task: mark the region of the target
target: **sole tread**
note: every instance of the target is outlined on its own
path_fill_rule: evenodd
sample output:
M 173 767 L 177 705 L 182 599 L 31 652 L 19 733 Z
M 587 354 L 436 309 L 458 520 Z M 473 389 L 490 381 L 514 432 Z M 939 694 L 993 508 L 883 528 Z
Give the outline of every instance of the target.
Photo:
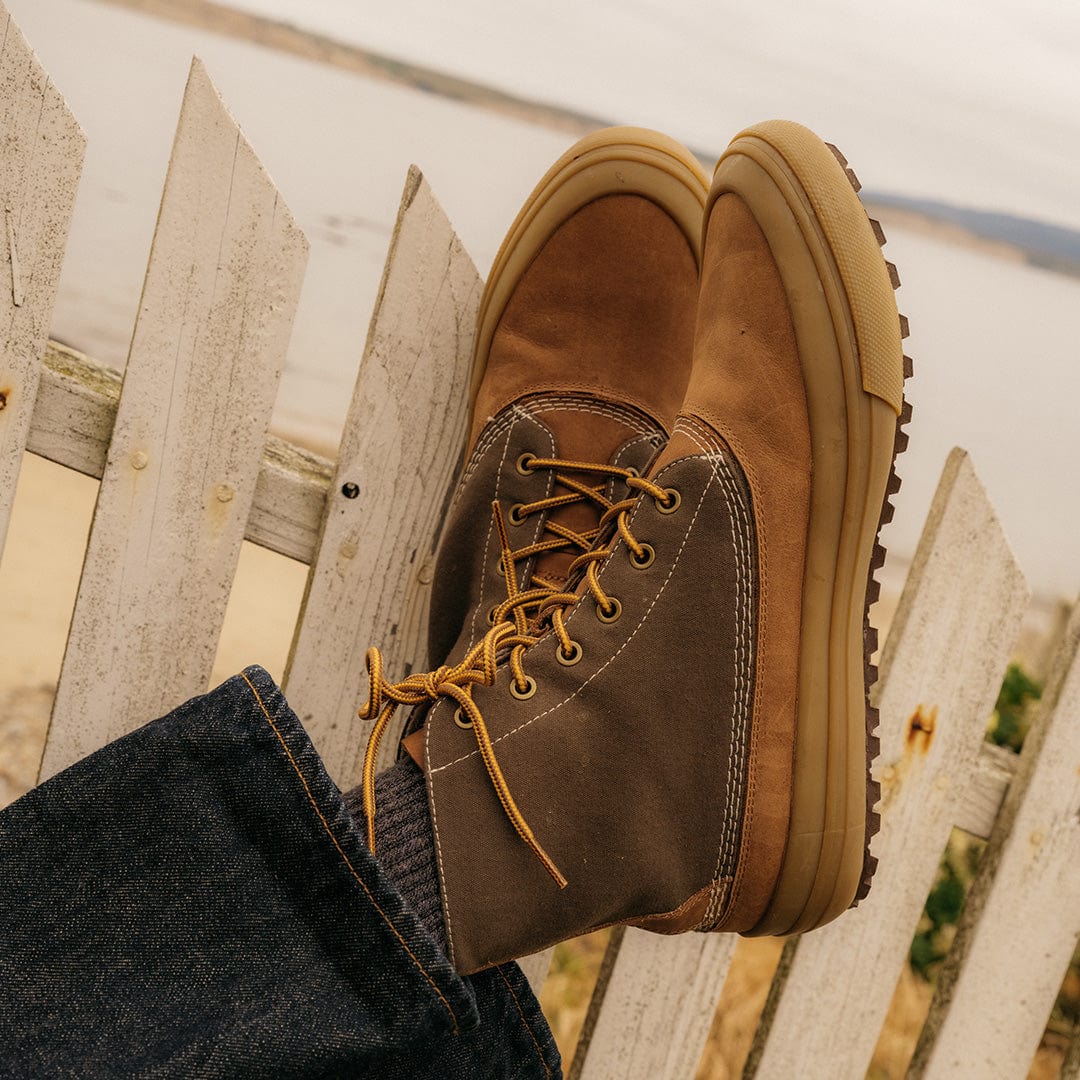
M 878 677 L 877 667 L 870 661 L 878 646 L 878 630 L 869 623 L 869 608 L 880 598 L 880 585 L 875 576 L 884 564 L 887 552 L 880 542 L 880 533 L 883 526 L 892 520 L 895 508 L 890 498 L 899 492 L 902 482 L 896 470 L 896 459 L 907 449 L 909 438 L 904 429 L 912 417 L 912 404 L 905 398 L 897 418 L 892 462 L 868 573 L 864 618 L 864 679 L 866 695 L 866 753 L 867 784 L 865 845 L 862 876 L 851 907 L 855 907 L 868 895 L 879 861 L 870 851 L 871 842 L 880 829 L 881 817 L 877 809 L 881 796 L 880 782 L 873 776 L 873 765 L 880 752 L 879 721 L 878 710 L 870 704 L 869 694 Z M 895 264 L 886 259 L 886 266 L 893 289 L 900 288 L 900 276 Z M 879 221 L 869 218 L 878 245 L 884 247 L 887 239 Z M 859 185 L 840 152 L 830 144 L 830 148 L 844 168 L 858 193 Z M 903 377 L 905 382 L 912 377 L 914 366 L 911 357 L 903 355 Z M 910 334 L 909 319 L 901 313 L 899 317 L 901 339 L 906 339 Z

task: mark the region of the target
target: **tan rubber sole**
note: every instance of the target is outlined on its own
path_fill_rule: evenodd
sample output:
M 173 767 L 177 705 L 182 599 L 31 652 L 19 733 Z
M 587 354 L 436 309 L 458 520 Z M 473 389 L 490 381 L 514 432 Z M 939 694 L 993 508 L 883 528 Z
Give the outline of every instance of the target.
M 495 257 L 480 303 L 473 358 L 470 402 L 474 402 L 485 372 L 491 341 L 504 310 L 523 273 L 557 229 L 573 214 L 593 200 L 612 194 L 637 194 L 657 204 L 680 226 L 700 264 L 703 211 L 709 188 L 709 177 L 687 148 L 663 134 L 642 128 L 625 126 L 602 129 L 581 139 L 556 161 L 533 190 L 512 224 Z
M 900 443 L 897 424 L 905 419 L 902 325 L 894 300 L 894 271 L 881 255 L 879 235 L 862 207 L 854 178 L 843 159 L 809 130 L 788 121 L 771 121 L 745 130 L 734 139 L 716 167 L 709 203 L 728 191 L 742 197 L 761 226 L 773 252 L 789 300 L 803 372 L 812 454 L 810 517 L 804 578 L 792 797 L 788 838 L 777 884 L 764 915 L 751 934 L 784 934 L 808 930 L 827 922 L 865 895 L 873 868 L 867 845 L 878 820 L 872 810 L 879 793 L 868 772 L 877 747 L 867 703 L 869 664 L 868 606 L 876 596 L 871 575 L 882 562 L 876 538 L 894 482 L 893 462 Z

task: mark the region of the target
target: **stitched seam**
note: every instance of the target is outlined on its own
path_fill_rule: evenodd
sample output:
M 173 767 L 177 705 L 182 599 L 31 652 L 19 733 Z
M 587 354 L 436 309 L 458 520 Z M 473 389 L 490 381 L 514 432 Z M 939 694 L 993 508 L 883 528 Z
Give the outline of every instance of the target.
M 676 428 L 698 447 L 713 466 L 711 484 L 715 480 L 720 488 L 728 513 L 732 545 L 738 552 L 739 542 L 735 530 L 735 517 L 727 484 L 720 481 L 718 465 L 726 465 L 718 454 L 719 448 L 713 445 L 708 445 L 694 432 L 685 425 L 677 424 Z M 718 902 L 718 891 L 716 887 L 728 842 L 728 837 L 737 805 L 732 784 L 726 784 L 725 809 L 709 902 L 704 917 L 704 922 L 711 922 Z M 734 733 L 737 729 L 740 698 L 738 691 L 740 679 L 739 650 L 738 642 L 741 635 L 742 614 L 741 609 L 742 581 L 741 569 L 736 558 L 737 574 L 735 615 L 737 622 L 735 649 L 733 657 L 736 683 L 731 710 L 731 726 Z M 729 753 L 728 767 L 730 772 L 735 747 Z
M 587 403 L 572 399 L 547 399 L 535 408 L 529 408 L 536 415 L 554 411 L 581 412 L 604 416 L 618 421 L 635 432 L 646 433 L 657 429 L 648 425 L 640 418 L 616 408 L 599 403 Z
M 621 654 L 645 624 L 666 588 L 678 564 L 689 536 L 700 513 L 701 507 L 708 490 L 706 485 L 664 582 L 637 625 L 623 644 L 610 656 L 608 660 L 572 693 L 560 702 L 492 741 L 494 745 L 520 732 L 542 718 L 556 711 L 573 700 Z M 431 773 L 441 771 L 479 755 L 479 750 L 475 750 L 448 763 L 430 768 Z M 621 537 L 612 548 L 609 556 L 597 577 L 602 578 L 616 551 L 620 550 L 624 545 Z M 566 620 L 567 628 L 582 608 L 579 603 Z M 636 516 L 636 508 L 631 523 Z
M 245 674 L 241 672 L 241 677 L 248 686 L 285 752 L 286 756 L 301 782 L 309 800 L 324 829 L 352 876 L 361 886 L 369 901 L 392 932 L 406 953 L 434 991 L 451 1016 L 455 1035 L 459 1033 L 457 1017 L 452 1007 L 433 979 L 410 948 L 402 935 L 375 899 L 368 886 L 353 865 L 334 834 L 314 797 L 307 780 L 257 690 Z
M 727 809 L 714 875 L 714 887 L 711 901 L 703 923 L 712 923 L 718 915 L 722 897 L 722 872 L 733 853 L 737 822 L 737 812 L 743 784 L 741 765 L 747 721 L 746 687 L 749 677 L 748 664 L 751 591 L 749 587 L 747 556 L 750 546 L 750 531 L 743 498 L 727 461 L 722 455 L 719 460 L 724 473 L 719 477 L 729 515 L 733 546 L 735 550 L 737 579 L 735 654 L 735 692 L 732 711 L 732 728 L 734 737 L 729 758 L 729 768 L 736 781 L 727 785 Z M 710 444 L 717 453 L 722 453 L 720 446 L 709 434 L 697 431 L 680 421 L 675 427 L 707 454 Z M 740 528 L 736 534 L 736 522 Z
M 743 572 L 740 576 L 742 587 L 742 602 L 744 616 L 739 644 L 742 673 L 741 683 L 744 691 L 740 696 L 740 723 L 738 727 L 738 740 L 733 750 L 735 757 L 735 774 L 740 796 L 745 785 L 745 771 L 742 766 L 746 756 L 752 720 L 752 703 L 754 648 L 753 625 L 753 548 L 754 530 L 749 508 L 742 490 L 732 473 L 730 478 L 741 523 L 743 544 L 741 555 Z M 735 860 L 737 856 L 735 840 L 738 829 L 738 816 L 734 819 L 725 869 L 733 873 Z
M 732 784 L 726 786 L 725 801 L 725 811 L 718 848 L 717 859 L 710 888 L 709 901 L 702 922 L 708 924 L 713 920 L 718 894 L 716 883 L 719 875 L 725 849 L 727 845 L 727 834 L 734 811 Z M 678 422 L 675 429 L 685 435 L 692 442 L 710 459 L 710 447 L 693 431 L 684 424 Z M 733 546 L 737 546 L 734 528 L 734 516 L 731 511 L 731 503 L 725 486 L 721 488 L 729 514 L 729 527 L 731 532 Z M 735 731 L 739 698 L 737 692 L 732 701 L 731 727 Z M 719 480 L 714 448 L 713 456 L 713 478 Z M 735 659 L 736 681 L 738 681 L 738 654 L 736 645 Z M 740 619 L 738 602 L 736 604 L 736 619 Z M 741 583 L 737 583 L 737 596 L 741 588 Z M 729 753 L 729 771 L 733 754 Z
M 732 811 L 723 840 L 722 861 L 719 854 L 716 874 L 718 883 L 734 859 L 735 843 L 739 825 L 739 808 L 742 800 L 744 747 L 749 719 L 748 707 L 750 688 L 749 658 L 751 649 L 752 614 L 750 607 L 752 592 L 749 568 L 750 532 L 744 504 L 730 466 L 726 464 L 723 482 L 730 494 L 729 507 L 733 507 L 733 537 L 736 537 L 735 522 L 739 525 L 734 553 L 737 569 L 738 591 L 736 608 L 738 621 L 735 644 L 736 694 L 737 711 L 731 753 L 732 773 L 736 781 L 729 785 Z M 718 885 L 716 893 L 717 904 L 712 913 L 717 918 L 724 891 Z
M 452 921 L 437 818 L 433 770 L 429 769 L 430 797 L 429 801 L 443 904 L 444 918 L 446 925 L 449 958 L 456 965 L 452 928 Z M 433 726 L 432 718 L 430 714 L 425 727 L 425 758 L 430 764 L 430 733 Z
M 491 549 L 491 541 L 494 528 L 494 518 L 489 515 L 483 555 L 480 595 L 481 603 L 474 605 L 469 624 L 469 638 L 467 649 L 471 649 L 477 639 L 477 620 L 484 605 L 486 581 L 490 572 L 488 565 Z M 554 441 L 548 430 L 524 410 L 515 405 L 513 409 L 512 421 L 508 426 L 502 455 L 496 474 L 494 498 L 498 500 L 502 478 L 502 472 L 506 462 L 513 428 L 519 420 L 525 420 L 535 425 L 541 432 L 547 434 L 554 453 Z
M 732 491 L 733 500 L 741 528 L 739 536 L 741 543 L 736 545 L 736 556 L 740 571 L 739 575 L 741 623 L 737 642 L 738 662 L 737 666 L 739 715 L 732 752 L 736 782 L 731 786 L 737 810 L 746 780 L 745 771 L 742 766 L 748 741 L 752 714 L 751 701 L 753 652 L 752 573 L 753 528 L 745 498 L 729 465 L 725 470 L 725 481 Z M 720 902 L 727 890 L 719 885 L 734 872 L 735 840 L 738 830 L 738 812 L 731 817 L 730 833 L 725 839 L 724 865 L 718 866 L 717 878 L 718 882 L 717 897 Z M 719 909 L 713 913 L 719 917 Z
M 538 1041 L 532 1029 L 527 1020 L 517 995 L 503 971 L 501 966 L 496 965 L 495 969 L 505 984 L 514 1002 L 522 1022 L 532 1041 L 541 1065 L 544 1070 L 545 1076 L 550 1080 L 551 1072 L 545 1060 Z
M 644 443 L 650 444 L 655 449 L 665 437 L 658 430 L 634 438 L 623 444 L 612 459 L 611 464 L 618 466 L 628 451 L 639 444 Z M 605 490 L 606 497 L 613 501 L 617 479 L 613 477 L 608 480 Z
M 481 459 L 506 431 L 510 427 L 520 419 L 515 405 L 491 431 L 487 433 L 474 449 L 469 462 L 460 480 L 454 502 L 460 498 L 470 477 L 479 465 Z
M 537 420 L 535 411 L 525 407 L 520 408 L 522 415 L 535 425 L 548 440 L 550 456 L 554 457 L 556 453 L 556 442 L 554 436 L 548 427 Z M 521 565 L 517 585 L 524 592 L 539 559 L 539 554 L 534 554 Z M 530 543 L 538 543 L 544 532 L 546 522 L 550 514 L 550 510 L 537 515 Z M 544 497 L 549 499 L 554 491 L 555 481 L 554 473 L 548 469 Z
M 768 542 L 765 533 L 758 533 L 754 547 L 757 553 L 759 592 L 757 607 L 759 643 L 764 636 L 768 623 Z M 747 772 L 744 820 L 748 827 L 744 830 L 739 850 L 744 853 L 751 842 L 748 838 L 754 830 L 750 827 L 754 814 L 758 784 L 755 769 L 748 763 Z M 730 892 L 724 912 L 713 929 L 724 927 L 741 900 L 743 883 L 747 872 L 748 859 L 743 859 L 734 869 Z M 744 454 L 740 455 L 738 438 L 725 427 L 722 435 L 740 464 L 751 493 L 751 509 L 754 505 L 755 493 L 759 488 L 756 471 Z M 754 681 L 754 689 L 749 737 L 751 762 L 754 756 L 754 747 L 760 743 L 760 725 L 755 723 L 753 718 L 760 717 L 761 692 L 761 679 Z M 689 416 L 692 421 L 704 424 L 697 416 Z
M 603 403 L 584 403 L 575 398 L 554 397 L 538 399 L 526 406 L 515 403 L 492 430 L 486 433 L 474 449 L 459 485 L 458 497 L 465 483 L 479 465 L 479 460 L 507 428 L 523 415 L 537 416 L 550 411 L 568 411 L 589 412 L 615 419 L 623 423 L 633 431 L 644 434 L 664 435 L 658 427 L 652 427 L 630 410 L 622 410 L 616 406 Z

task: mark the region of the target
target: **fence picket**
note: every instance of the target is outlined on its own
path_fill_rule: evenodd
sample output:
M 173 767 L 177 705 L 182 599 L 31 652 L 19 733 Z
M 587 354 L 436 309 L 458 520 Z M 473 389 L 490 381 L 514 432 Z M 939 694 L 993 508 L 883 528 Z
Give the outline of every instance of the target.
M 579 1043 L 570 1074 L 571 1080 L 682 1080 L 693 1075 L 703 1049 L 736 945 L 733 936 L 686 934 L 672 939 L 628 927 L 624 934 L 614 935 L 609 947 L 616 954 L 608 975 L 599 981 L 585 1026 L 589 1034 Z M 605 958 L 605 966 L 611 965 L 611 956 Z
M 1020 767 L 980 863 L 945 970 L 940 973 L 935 999 L 908 1077 L 947 1078 L 964 1075 L 1024 1076 L 1032 1062 L 1080 932 L 1080 774 L 1080 605 L 1073 612 L 1040 708 L 1025 741 Z M 1003 987 L 1010 1001 L 1023 1003 L 1023 1009 L 1009 1009 L 1009 1023 L 1001 1023 L 1000 1013 Z
M 3 134 L 3 152 L 0 156 L 0 293 L 0 548 L 2 552 L 38 386 L 44 349 L 85 151 L 85 137 L 66 104 L 40 64 L 4 5 L 0 2 L 0 20 L 5 24 L 0 52 L 0 130 Z
M 388 676 L 403 675 L 426 661 L 426 622 L 431 580 L 431 556 L 464 444 L 472 343 L 481 286 L 477 272 L 420 172 L 410 170 L 328 497 L 326 515 L 285 679 L 288 696 L 339 786 L 353 786 L 359 779 L 360 752 L 370 728 L 355 717 L 368 692 L 364 653 L 372 643 L 383 650 Z M 382 762 L 393 759 L 395 737 L 386 737 Z
M 96 509 L 42 767 L 42 779 L 206 687 L 254 491 L 273 402 L 306 263 L 307 242 L 197 59 L 192 65 L 168 173 L 115 424 Z
M 964 452 L 954 449 L 947 463 L 884 650 L 878 700 L 881 713 L 883 820 L 875 850 L 882 860 L 870 896 L 855 910 L 800 940 L 773 1015 L 764 1018 L 753 1056 L 760 1078 L 831 1078 L 864 1075 L 948 835 L 976 775 L 986 724 L 1028 600 L 1028 589 L 985 492 Z

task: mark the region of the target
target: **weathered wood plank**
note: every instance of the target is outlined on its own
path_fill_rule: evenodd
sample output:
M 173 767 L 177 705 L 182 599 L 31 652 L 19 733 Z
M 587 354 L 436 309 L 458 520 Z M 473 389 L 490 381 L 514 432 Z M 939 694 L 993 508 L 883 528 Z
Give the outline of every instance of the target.
M 883 824 L 874 849 L 881 859 L 873 890 L 860 907 L 800 940 L 774 1014 L 764 1019 L 760 1037 L 765 1039 L 757 1075 L 766 1078 L 864 1076 L 942 851 L 976 773 L 987 721 L 1028 600 L 1028 589 L 986 495 L 966 454 L 955 449 L 948 460 L 884 650 L 877 698 L 881 713 Z
M 122 376 L 117 372 L 52 341 L 47 348 L 27 444 L 27 450 L 99 480 L 103 474 L 120 395 Z M 331 461 L 270 434 L 267 438 L 245 534 L 246 540 L 310 565 L 314 554 L 333 470 Z
M 540 952 L 523 958 L 518 961 L 535 994 L 539 995 L 548 974 L 554 952 L 554 946 Z
M 729 935 L 685 934 L 674 938 L 630 928 L 613 938 L 609 947 L 615 958 L 605 957 L 605 977 L 599 981 L 586 1023 L 587 1036 L 579 1044 L 571 1072 L 572 1080 L 681 1080 L 693 1076 L 707 1038 L 716 1007 L 734 952 L 735 938 Z
M 981 839 L 987 839 L 990 835 L 1004 798 L 1017 768 L 1017 755 L 1009 749 L 984 742 L 979 748 L 975 771 L 960 797 L 956 810 L 955 827 Z
M 1080 607 L 1073 612 L 1037 716 L 1026 739 L 1019 768 L 973 882 L 945 969 L 940 973 L 933 1004 L 908 1076 L 946 1079 L 958 1076 L 1024 1076 L 1029 1069 L 1080 934 Z M 1002 1010 L 1002 987 L 1019 1007 Z
M 268 425 L 306 263 L 307 242 L 198 61 L 194 61 L 185 94 L 115 424 L 96 509 L 42 768 L 43 778 L 206 688 L 254 491 Z
M 45 344 L 85 152 L 85 136 L 4 6 L 0 2 L 0 22 L 4 26 L 0 48 L 0 132 L 4 141 L 0 160 L 0 400 L 0 552 L 4 545 L 13 499 L 36 396 Z
M 103 475 L 123 380 L 121 373 L 54 342 L 49 342 L 45 352 L 43 368 L 27 441 L 28 450 L 57 463 L 99 480 Z
M 370 729 L 355 716 L 368 694 L 364 655 L 371 643 L 383 648 L 388 675 L 402 674 L 426 662 L 426 623 L 431 580 L 431 561 L 447 498 L 463 450 L 473 336 L 481 285 L 477 272 L 418 169 L 409 174 L 346 425 L 322 533 L 286 675 L 286 690 L 336 782 L 349 787 L 359 780 L 362 749 Z M 384 761 L 393 757 L 395 737 L 386 737 Z

